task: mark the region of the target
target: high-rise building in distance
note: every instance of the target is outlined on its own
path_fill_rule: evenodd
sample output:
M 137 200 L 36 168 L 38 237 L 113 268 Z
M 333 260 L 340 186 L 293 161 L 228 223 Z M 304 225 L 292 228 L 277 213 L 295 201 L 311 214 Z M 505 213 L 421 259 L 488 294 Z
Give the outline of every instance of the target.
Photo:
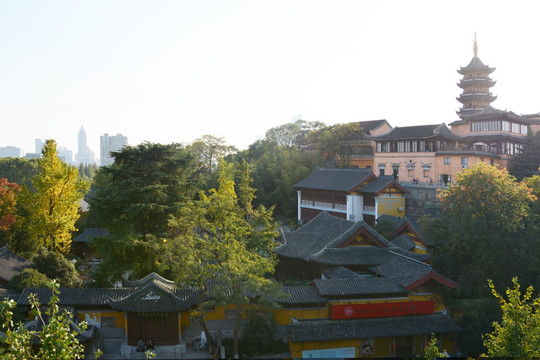
M 111 152 L 118 151 L 122 149 L 126 145 L 128 145 L 127 137 L 122 135 L 123 134 L 118 134 L 114 136 L 110 136 L 106 133 L 100 137 L 100 166 L 108 166 L 112 164 L 114 160 L 110 155 Z
M 87 145 L 87 140 L 86 133 L 82 125 L 78 135 L 78 152 L 75 157 L 75 159 L 78 164 L 89 165 L 94 163 L 94 154 L 91 150 Z
M 0 158 L 13 157 L 21 157 L 21 149 L 14 146 L 6 146 L 4 147 L 0 147 Z

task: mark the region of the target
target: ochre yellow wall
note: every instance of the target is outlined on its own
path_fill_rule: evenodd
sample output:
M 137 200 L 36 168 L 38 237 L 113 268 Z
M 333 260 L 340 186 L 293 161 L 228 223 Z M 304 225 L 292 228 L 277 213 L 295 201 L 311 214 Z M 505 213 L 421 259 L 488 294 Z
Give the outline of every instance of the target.
M 410 294 L 409 296 L 409 300 L 414 301 L 425 301 L 430 300 L 434 302 L 434 312 L 440 312 L 444 310 L 446 308 L 443 302 L 443 300 L 441 296 L 433 294 L 420 295 L 416 295 Z
M 286 325 L 290 322 L 292 317 L 300 320 L 317 319 L 326 319 L 329 317 L 328 308 L 324 307 L 325 308 L 315 308 L 289 309 L 285 308 L 277 309 L 272 310 L 275 324 L 278 325 Z
M 121 327 L 127 330 L 125 318 L 125 312 L 117 312 L 93 310 L 93 311 L 78 311 L 78 317 L 80 321 L 85 321 L 85 316 L 87 313 L 90 317 L 100 321 L 101 317 L 114 317 L 115 321 L 116 327 Z
M 393 193 L 390 197 L 386 194 L 382 194 L 376 197 L 377 207 L 377 217 L 385 214 L 394 216 L 399 217 L 405 217 L 405 198 L 399 193 Z M 402 207 L 402 211 L 397 210 Z

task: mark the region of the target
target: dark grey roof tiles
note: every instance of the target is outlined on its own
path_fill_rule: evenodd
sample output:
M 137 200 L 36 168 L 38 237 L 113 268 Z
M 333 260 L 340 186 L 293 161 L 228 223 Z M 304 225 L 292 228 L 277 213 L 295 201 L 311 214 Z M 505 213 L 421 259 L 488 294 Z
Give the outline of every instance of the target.
M 321 273 L 325 278 L 330 279 L 346 279 L 357 278 L 361 277 L 361 275 L 351 270 L 350 270 L 343 266 L 338 266 L 336 267 L 330 268 L 323 271 Z
M 322 297 L 314 286 L 285 286 L 281 288 L 286 295 L 284 297 L 279 299 L 278 302 L 285 305 L 286 304 L 290 305 L 295 304 L 325 304 L 327 301 L 326 297 Z
M 463 75 L 474 70 L 479 70 L 486 71 L 489 73 L 493 72 L 496 68 L 492 68 L 487 65 L 486 65 L 476 56 L 474 56 L 471 60 L 468 65 L 464 67 L 460 67 L 460 70 L 457 72 Z
M 425 138 L 425 139 L 434 137 L 439 136 L 450 139 L 458 139 L 459 137 L 452 133 L 450 129 L 443 123 L 441 124 L 427 125 L 423 125 L 403 127 L 395 127 L 389 132 L 383 135 L 370 137 L 374 140 L 386 140 L 409 139 L 420 139 Z
M 318 169 L 301 181 L 294 185 L 295 188 L 304 189 L 313 189 L 349 192 L 353 190 L 367 180 L 370 176 L 374 176 L 370 169 Z
M 394 278 L 368 277 L 361 277 L 363 278 L 349 279 L 319 279 L 313 280 L 321 296 L 330 297 L 367 297 L 377 295 L 406 295 L 408 291 L 403 288 Z
M 8 282 L 16 275 L 26 268 L 33 266 L 32 262 L 10 251 L 7 245 L 0 249 L 0 278 Z
M 300 321 L 287 325 L 290 341 L 296 343 L 305 342 L 332 341 L 358 339 L 386 337 L 416 335 L 436 333 L 450 333 L 462 331 L 461 329 L 448 315 L 438 313 L 429 315 L 374 318 L 339 320 L 326 320 Z
M 291 232 L 282 232 L 281 236 L 283 243 L 273 251 L 278 255 L 282 256 L 307 260 L 312 253 L 316 253 L 323 249 L 328 244 L 335 239 L 336 234 L 341 234 L 355 225 L 355 223 L 344 219 L 329 215 L 327 212 L 321 212 L 312 220 L 295 231 Z
M 397 252 L 391 251 L 386 259 L 386 261 L 376 266 L 370 267 L 370 270 L 379 274 L 384 277 L 390 277 L 396 279 L 402 286 L 406 286 L 418 280 L 433 271 L 431 265 L 418 261 L 402 255 Z
M 78 236 L 73 239 L 73 242 L 85 243 L 89 242 L 95 238 L 98 237 L 107 236 L 110 234 L 108 230 L 99 228 L 85 228 L 82 234 Z
M 409 235 L 405 234 L 401 234 L 392 240 L 391 241 L 393 244 L 405 250 L 410 251 L 414 249 L 415 245 L 414 241 L 413 241 Z
M 390 184 L 395 181 L 393 177 L 394 176 L 382 175 L 378 177 L 378 178 L 371 181 L 365 185 L 361 187 L 359 191 L 362 193 L 365 193 L 374 194 L 380 191 L 386 187 Z
M 379 127 L 385 123 L 388 123 L 387 120 L 383 119 L 382 120 L 378 120 L 364 121 L 358 122 L 358 123 L 362 129 L 368 133 L 372 130 L 373 130 Z
M 117 288 L 61 288 L 58 296 L 59 298 L 59 305 L 64 306 L 93 306 L 108 305 L 111 300 L 115 300 L 127 296 L 133 289 Z M 17 305 L 25 306 L 29 305 L 28 296 L 34 293 L 41 304 L 46 304 L 50 301 L 51 291 L 49 288 L 25 288 L 17 301 Z
M 380 264 L 386 261 L 388 251 L 386 248 L 370 247 L 347 247 L 343 248 L 333 248 L 325 249 L 325 251 L 310 257 L 310 260 L 316 263 L 327 265 L 342 266 L 361 266 L 366 267 Z

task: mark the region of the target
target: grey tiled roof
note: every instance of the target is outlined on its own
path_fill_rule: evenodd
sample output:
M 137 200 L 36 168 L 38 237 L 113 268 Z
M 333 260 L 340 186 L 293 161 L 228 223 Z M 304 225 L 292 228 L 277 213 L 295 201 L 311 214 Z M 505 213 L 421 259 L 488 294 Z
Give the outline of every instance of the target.
M 395 251 L 389 251 L 385 262 L 383 262 L 375 266 L 370 267 L 371 271 L 385 277 L 390 277 L 396 279 L 400 285 L 405 286 L 409 285 L 431 273 L 435 273 L 431 265 L 418 261 L 406 256 L 402 255 Z
M 481 70 L 488 71 L 489 73 L 495 70 L 495 68 L 492 68 L 484 64 L 483 63 L 477 56 L 474 56 L 471 60 L 468 65 L 464 67 L 460 67 L 460 70 L 458 70 L 458 73 L 463 74 L 473 70 Z
M 502 141 L 509 141 L 509 140 L 517 142 L 525 142 L 526 138 L 518 135 L 505 133 L 501 133 L 499 134 L 474 134 L 463 136 L 461 139 L 462 142 L 474 143 L 477 142 Z
M 368 277 L 361 277 L 363 278 L 347 279 L 318 279 L 314 280 L 315 285 L 322 296 L 329 297 L 371 296 L 376 295 L 393 295 L 406 294 L 408 293 L 394 278 Z
M 108 305 L 111 300 L 119 299 L 126 296 L 133 291 L 132 289 L 120 288 L 60 288 L 59 299 L 59 305 L 64 306 L 95 306 Z M 17 301 L 17 305 L 25 306 L 29 305 L 28 296 L 34 293 L 41 304 L 46 304 L 50 301 L 51 291 L 49 288 L 25 288 Z
M 472 121 L 490 119 L 498 118 L 502 117 L 528 124 L 539 124 L 540 121 L 531 116 L 527 116 L 519 115 L 511 111 L 496 109 L 490 105 L 481 111 L 471 114 L 462 114 L 461 117 L 464 120 L 468 121 Z
M 386 261 L 388 251 L 386 248 L 372 247 L 347 247 L 343 248 L 329 248 L 318 254 L 310 257 L 310 260 L 316 263 L 338 266 L 340 265 L 345 266 L 361 266 L 366 267 L 380 264 Z
M 184 311 L 189 309 L 191 304 L 188 302 L 178 297 L 167 287 L 152 283 L 130 293 L 122 298 L 111 301 L 110 305 L 113 309 L 136 312 L 161 312 Z
M 375 179 L 369 182 L 365 185 L 361 187 L 359 191 L 363 193 L 375 194 L 383 190 L 388 186 L 393 183 L 395 183 L 397 187 L 402 189 L 405 193 L 409 193 L 406 189 L 402 188 L 396 180 L 392 176 L 386 175 L 382 175 Z
M 279 303 L 284 304 L 325 304 L 328 300 L 324 297 L 322 297 L 314 286 L 285 286 L 281 288 L 285 294 L 283 298 L 278 300 Z
M 295 231 L 291 232 L 282 232 L 281 238 L 284 243 L 273 251 L 280 256 L 303 259 L 307 261 L 309 257 L 312 253 L 317 253 L 333 240 L 335 239 L 336 234 L 342 234 L 347 230 L 354 226 L 354 222 L 333 216 L 323 211 L 312 220 Z
M 108 230 L 99 228 L 84 228 L 83 233 L 73 239 L 72 241 L 76 243 L 85 243 L 89 242 L 96 237 L 107 236 L 110 234 Z
M 323 275 L 328 279 L 345 279 L 358 278 L 362 276 L 351 270 L 350 270 L 343 266 L 338 266 L 336 267 L 330 268 L 323 271 L 320 273 Z
M 293 186 L 296 188 L 303 189 L 313 189 L 348 192 L 352 191 L 371 176 L 374 176 L 370 169 L 317 169 L 317 170 Z
M 384 214 L 378 217 L 377 219 L 377 223 L 381 221 L 387 223 L 391 224 L 393 227 L 391 231 L 389 232 L 391 232 L 395 230 L 403 224 L 406 220 L 403 218 L 385 214 Z
M 405 234 L 402 234 L 390 241 L 393 243 L 393 244 L 405 250 L 411 251 L 415 247 L 415 243 L 414 242 L 409 235 Z
M 382 119 L 380 120 L 362 121 L 358 123 L 362 129 L 364 129 L 366 132 L 367 133 L 372 130 L 384 124 L 388 120 Z
M 305 342 L 330 341 L 386 337 L 415 335 L 438 333 L 450 333 L 462 331 L 461 329 L 448 315 L 437 313 L 427 315 L 392 317 L 358 319 L 338 320 L 326 320 L 300 321 L 287 325 L 288 332 L 290 341 L 295 343 Z
M 32 262 L 10 251 L 7 245 L 0 249 L 0 278 L 8 282 L 16 275 L 26 268 L 30 267 L 34 264 Z
M 413 126 L 403 127 L 395 127 L 389 132 L 385 134 L 378 136 L 372 136 L 371 139 L 376 140 L 386 140 L 409 139 L 418 139 L 425 138 L 425 139 L 434 137 L 439 136 L 449 139 L 458 139 L 459 137 L 452 133 L 450 129 L 443 123 L 442 124 L 424 125 Z

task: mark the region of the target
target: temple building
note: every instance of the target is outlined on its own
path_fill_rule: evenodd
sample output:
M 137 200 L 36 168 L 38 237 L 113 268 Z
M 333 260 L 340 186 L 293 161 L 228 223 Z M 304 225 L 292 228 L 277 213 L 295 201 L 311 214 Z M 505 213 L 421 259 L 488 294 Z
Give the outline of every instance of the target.
M 460 119 L 450 123 L 448 128 L 444 123 L 432 125 L 396 127 L 386 134 L 371 136 L 371 140 L 375 142 L 374 167 L 377 175 L 386 175 L 390 173 L 401 182 L 422 183 L 450 184 L 454 182 L 459 171 L 479 162 L 486 162 L 500 169 L 508 168 L 512 158 L 522 152 L 528 133 L 540 130 L 540 114 L 519 115 L 513 112 L 494 108 L 491 104 L 497 97 L 490 92 L 495 83 L 490 76 L 495 69 L 484 64 L 478 56 L 478 45 L 475 38 L 473 49 L 474 56 L 467 66 L 461 67 L 457 72 L 463 76 L 458 85 L 463 91 L 457 99 L 462 105 L 457 114 Z
M 297 310 L 293 313 L 292 304 L 283 304 L 283 308 L 274 317 L 279 325 L 287 323 L 287 335 L 292 358 L 309 357 L 346 358 L 369 357 L 413 357 L 422 353 L 431 332 L 438 335 L 442 347 L 452 354 L 456 352 L 456 334 L 461 330 L 447 313 L 443 298 L 444 293 L 456 287 L 456 283 L 438 273 L 428 264 L 430 253 L 415 251 L 415 241 L 409 236 L 411 229 L 407 221 L 396 219 L 395 234 L 401 234 L 392 241 L 388 241 L 363 221 L 351 221 L 321 212 L 311 221 L 294 231 L 281 233 L 282 245 L 275 249 L 279 262 L 276 272 L 280 280 L 312 280 L 311 286 L 294 287 Z
M 335 216 L 356 221 L 362 220 L 373 226 L 376 219 L 383 214 L 399 216 L 404 216 L 405 202 L 404 195 L 409 192 L 403 187 L 391 176 L 375 176 L 371 169 L 328 169 L 320 168 L 296 184 L 298 200 L 298 219 L 299 223 L 311 220 L 322 211 L 326 211 Z

